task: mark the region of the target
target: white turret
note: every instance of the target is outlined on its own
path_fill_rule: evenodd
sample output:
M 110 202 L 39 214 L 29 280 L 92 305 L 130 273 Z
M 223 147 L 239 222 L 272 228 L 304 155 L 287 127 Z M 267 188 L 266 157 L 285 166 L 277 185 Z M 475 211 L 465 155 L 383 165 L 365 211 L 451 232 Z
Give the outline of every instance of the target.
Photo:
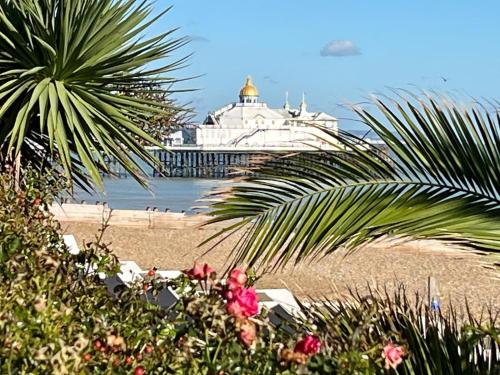
M 302 96 L 302 100 L 299 107 L 299 114 L 301 115 L 307 113 L 307 105 L 305 101 L 305 94 L 303 91 Z
M 288 91 L 286 91 L 286 95 L 285 102 L 283 108 L 288 111 L 289 109 L 290 111 L 290 107 L 288 99 Z

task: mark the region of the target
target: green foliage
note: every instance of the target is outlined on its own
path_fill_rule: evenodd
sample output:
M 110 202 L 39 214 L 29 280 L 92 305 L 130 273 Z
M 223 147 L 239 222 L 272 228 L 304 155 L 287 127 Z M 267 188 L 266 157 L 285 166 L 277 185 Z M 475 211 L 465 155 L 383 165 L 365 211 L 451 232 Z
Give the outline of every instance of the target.
M 101 272 L 116 272 L 115 259 L 103 246 L 97 243 L 88 244 L 87 251 L 77 257 L 69 254 L 60 235 L 60 227 L 47 210 L 47 203 L 51 201 L 54 186 L 50 176 L 41 180 L 27 171 L 22 180 L 23 192 L 14 192 L 12 175 L 3 174 L 0 179 L 0 249 L 3 259 L 0 270 L 0 372 L 6 374 L 23 373 L 75 373 L 76 369 L 83 368 L 83 354 L 91 347 L 93 338 L 105 338 L 111 334 L 119 334 L 129 340 L 129 351 L 142 352 L 144 345 L 162 339 L 158 327 L 163 327 L 164 312 L 152 305 L 146 305 L 137 297 L 131 296 L 114 301 L 110 298 L 105 287 L 94 278 L 87 276 L 83 264 L 92 264 Z M 102 353 L 104 361 L 94 362 L 96 373 L 111 372 L 113 357 L 108 353 Z
M 332 349 L 330 356 L 338 359 L 340 373 L 351 374 L 356 373 L 371 374 L 374 368 L 370 365 L 371 360 L 381 353 L 384 345 L 391 341 L 402 345 L 409 350 L 402 364 L 397 369 L 399 374 L 451 375 L 474 374 L 494 374 L 500 372 L 500 330 L 496 313 L 489 310 L 482 321 L 469 314 L 459 317 L 451 306 L 447 313 L 431 310 L 418 296 L 411 301 L 407 298 L 403 286 L 392 295 L 373 291 L 362 297 L 356 292 L 351 292 L 348 301 L 332 302 L 327 300 L 306 309 L 308 320 L 314 322 L 319 331 L 326 333 L 324 339 Z M 379 357 L 378 362 L 382 368 L 383 360 Z M 361 371 L 365 365 L 367 370 Z
M 23 0 L 19 1 L 3 1 L 0 5 L 0 120 L 1 127 L 0 138 L 2 159 L 15 160 L 22 155 L 22 162 L 37 165 L 51 163 L 55 169 L 60 164 L 68 177 L 77 177 L 77 181 L 85 185 L 87 172 L 98 186 L 102 186 L 100 172 L 109 172 L 104 156 L 112 157 L 140 182 L 146 184 L 136 158 L 155 166 L 157 161 L 141 146 L 141 142 L 159 144 L 140 127 L 154 115 L 173 117 L 181 110 L 172 102 L 163 102 L 121 95 L 117 89 L 131 93 L 142 91 L 141 84 L 171 86 L 176 80 L 169 75 L 184 64 L 184 59 L 153 67 L 148 64 L 170 57 L 180 47 L 186 43 L 186 39 L 171 39 L 172 30 L 151 38 L 143 38 L 143 34 L 162 14 L 152 17 L 152 6 L 149 1 L 117 0 Z
M 130 374 L 141 365 L 148 374 L 384 374 L 382 351 L 388 339 L 405 348 L 406 356 L 397 369 L 402 374 L 480 374 L 488 372 L 487 362 L 480 357 L 474 366 L 467 356 L 478 354 L 478 345 L 492 349 L 491 365 L 498 366 L 498 333 L 495 319 L 483 323 L 472 320 L 462 327 L 454 316 L 443 317 L 421 309 L 412 310 L 407 299 L 373 295 L 370 300 L 357 298 L 348 303 L 333 304 L 327 301 L 304 308 L 305 316 L 297 318 L 296 322 L 287 322 L 288 329 L 272 326 L 265 308 L 259 315 L 242 320 L 233 318 L 226 309 L 225 287 L 216 276 L 194 283 L 185 276 L 167 281 L 160 278 L 153 271 L 142 281 L 111 296 L 96 273 L 89 273 L 89 264 L 98 272 L 113 274 L 117 271 L 117 261 L 102 241 L 102 232 L 98 233 L 94 242 L 83 244 L 83 251 L 77 256 L 69 254 L 60 235 L 61 229 L 46 208 L 61 187 L 58 178 L 39 175 L 28 169 L 23 174 L 20 193 L 14 190 L 14 178 L 11 173 L 0 174 L 0 373 L 5 374 Z M 161 290 L 168 287 L 174 288 L 181 297 L 180 301 L 168 312 L 150 303 Z M 315 334 L 322 344 L 318 354 L 309 356 L 295 350 L 296 342 L 308 334 Z M 243 342 L 242 335 L 244 324 L 257 327 L 255 338 L 250 345 Z
M 301 155 L 284 159 L 273 158 L 254 169 L 255 173 L 234 187 L 213 206 L 211 223 L 242 218 L 221 232 L 227 232 L 245 229 L 244 235 L 235 254 L 235 263 L 247 262 L 251 265 L 261 262 L 282 266 L 292 260 L 296 262 L 321 257 L 342 247 L 353 250 L 364 244 L 386 236 L 440 239 L 493 253 L 500 252 L 500 115 L 497 110 L 492 113 L 479 105 L 466 110 L 451 101 L 429 98 L 392 100 L 377 98 L 373 100 L 380 113 L 356 106 L 354 111 L 388 147 L 389 153 L 385 154 L 367 141 L 341 131 L 324 130 L 324 140 L 339 148 L 340 152 L 323 152 L 319 155 Z
M 175 107 L 175 102 L 171 97 L 171 93 L 164 90 L 157 84 L 140 84 L 132 90 L 127 90 L 120 93 L 126 96 L 131 96 L 140 99 L 157 102 L 171 108 L 171 111 L 157 114 L 153 113 L 151 116 L 141 123 L 142 130 L 152 137 L 158 142 L 162 143 L 171 133 L 182 129 L 192 118 L 192 114 L 191 110 L 187 108 L 182 109 Z M 148 146 L 155 146 L 150 144 L 145 144 Z M 137 140 L 144 143 L 142 139 Z
M 196 296 L 190 281 L 183 277 L 171 284 L 150 276 L 145 283 L 124 289 L 113 299 L 96 274 L 89 275 L 87 265 L 92 265 L 96 272 L 117 273 L 117 262 L 98 235 L 95 242 L 84 244 L 84 250 L 78 257 L 68 253 L 60 234 L 62 230 L 46 208 L 58 189 L 49 175 L 42 178 L 32 171 L 24 171 L 21 183 L 23 193 L 14 191 L 14 176 L 10 173 L 0 174 L 0 251 L 2 258 L 0 273 L 0 373 L 5 374 L 29 373 L 38 374 L 108 373 L 127 374 L 142 365 L 149 374 L 218 374 L 220 370 L 250 374 L 256 369 L 263 374 L 272 374 L 289 371 L 277 361 L 278 340 L 275 344 L 270 336 L 262 338 L 252 350 L 239 342 L 239 330 L 233 318 L 228 315 L 220 293 L 215 290 L 206 295 Z M 144 287 L 153 295 L 170 286 L 175 287 L 185 297 L 168 313 L 145 300 Z M 268 326 L 268 332 L 273 329 L 262 319 L 262 327 Z

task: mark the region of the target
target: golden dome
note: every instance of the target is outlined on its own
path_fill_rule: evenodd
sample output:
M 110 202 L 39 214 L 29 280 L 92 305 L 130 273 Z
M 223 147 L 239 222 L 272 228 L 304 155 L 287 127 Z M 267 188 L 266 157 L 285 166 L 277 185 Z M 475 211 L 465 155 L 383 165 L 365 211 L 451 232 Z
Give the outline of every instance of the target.
M 246 79 L 246 83 L 244 87 L 241 88 L 239 96 L 258 96 L 258 92 L 255 86 L 253 85 L 252 80 L 250 76 L 249 75 Z

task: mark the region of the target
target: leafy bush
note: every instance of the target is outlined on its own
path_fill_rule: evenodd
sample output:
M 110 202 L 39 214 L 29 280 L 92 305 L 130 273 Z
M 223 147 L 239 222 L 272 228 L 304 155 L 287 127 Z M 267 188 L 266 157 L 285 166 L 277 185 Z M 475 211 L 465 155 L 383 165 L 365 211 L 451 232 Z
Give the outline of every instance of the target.
M 95 371 L 102 372 L 110 369 L 116 356 L 109 353 L 96 354 L 85 364 L 84 359 L 94 339 L 109 337 L 113 334 L 134 339 L 127 341 L 129 350 L 139 352 L 149 343 L 162 337 L 155 331 L 166 314 L 154 305 L 145 304 L 137 298 L 124 298 L 114 301 L 110 298 L 105 287 L 86 275 L 81 266 L 86 262 L 94 264 L 99 271 L 112 272 L 116 270 L 116 261 L 105 247 L 97 243 L 88 244 L 85 252 L 76 257 L 68 253 L 60 234 L 60 227 L 47 210 L 47 204 L 52 200 L 54 191 L 50 175 L 41 179 L 28 171 L 23 176 L 24 192 L 16 193 L 13 188 L 13 178 L 7 174 L 2 175 L 0 181 L 0 252 L 2 260 L 0 272 L 0 373 L 72 373 L 91 364 Z
M 323 301 L 320 305 L 310 306 L 307 310 L 308 320 L 313 322 L 325 335 L 322 339 L 333 348 L 329 355 L 334 357 L 347 374 L 355 373 L 365 363 L 367 367 L 370 360 L 383 351 L 383 347 L 395 343 L 401 345 L 405 352 L 404 360 L 397 368 L 399 374 L 487 374 L 500 372 L 500 338 L 496 314 L 489 310 L 485 319 L 480 320 L 469 314 L 465 317 L 459 316 L 452 307 L 445 315 L 439 309 L 435 310 L 426 306 L 418 296 L 413 303 L 409 301 L 402 286 L 394 295 L 372 291 L 368 296 L 361 296 L 355 292 L 351 292 L 351 297 L 348 302 L 339 302 Z M 317 356 L 314 361 L 318 366 L 328 359 Z M 378 363 L 383 364 L 381 356 Z M 370 371 L 362 373 L 374 373 Z
M 60 226 L 46 209 L 58 189 L 51 187 L 55 181 L 49 176 L 38 177 L 35 173 L 26 171 L 23 175 L 23 193 L 15 193 L 13 175 L 6 173 L 0 176 L 0 247 L 2 260 L 0 278 L 0 373 L 120 373 L 141 372 L 144 368 L 149 373 L 220 373 L 228 372 L 252 373 L 256 369 L 261 373 L 281 373 L 277 350 L 279 345 L 270 334 L 250 348 L 239 340 L 244 323 L 253 327 L 254 323 L 244 322 L 237 323 L 228 313 L 220 293 L 214 287 L 206 294 L 196 296 L 187 276 L 175 281 L 175 286 L 179 291 L 186 289 L 181 301 L 169 312 L 144 301 L 144 288 L 153 294 L 170 285 L 152 276 L 147 278 L 147 283 L 122 290 L 116 297 L 112 299 L 96 272 L 116 273 L 117 261 L 97 236 L 95 242 L 85 244 L 85 248 L 79 256 L 69 254 L 62 239 Z M 95 274 L 89 276 L 86 264 L 94 266 Z M 258 322 L 270 333 L 273 328 L 262 321 Z
M 197 264 L 183 276 L 171 281 L 162 280 L 152 268 L 144 280 L 111 296 L 98 276 L 98 271 L 110 274 L 117 272 L 117 261 L 101 240 L 102 232 L 97 234 L 95 241 L 84 244 L 84 250 L 77 256 L 69 254 L 62 240 L 60 226 L 46 209 L 59 189 L 59 179 L 40 175 L 28 170 L 22 176 L 22 192 L 15 192 L 11 173 L 0 174 L 0 372 L 7 374 L 27 373 L 42 374 L 104 373 L 123 374 L 234 374 L 373 374 L 386 372 L 437 374 L 472 374 L 487 373 L 488 365 L 478 351 L 479 345 L 491 349 L 491 372 L 498 371 L 498 332 L 493 319 L 484 327 L 474 319 L 468 325 L 458 326 L 454 317 L 447 317 L 419 308 L 413 309 L 407 300 L 374 295 L 370 300 L 356 298 L 348 303 L 334 304 L 327 302 L 304 309 L 305 315 L 281 326 L 272 326 L 267 310 L 258 311 L 256 293 L 252 286 L 253 279 L 240 270 L 233 270 L 226 282 L 222 283 L 212 268 Z M 150 297 L 168 287 L 175 288 L 181 299 L 168 312 L 151 303 Z

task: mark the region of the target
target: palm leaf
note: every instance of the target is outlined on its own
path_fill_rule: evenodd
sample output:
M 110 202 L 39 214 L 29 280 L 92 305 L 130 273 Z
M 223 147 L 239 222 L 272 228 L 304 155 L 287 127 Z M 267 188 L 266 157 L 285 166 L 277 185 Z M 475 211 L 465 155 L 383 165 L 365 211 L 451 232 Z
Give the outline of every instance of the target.
M 323 129 L 323 140 L 344 151 L 297 155 L 284 159 L 273 158 L 256 168 L 255 173 L 234 186 L 221 200 L 213 204 L 209 224 L 228 220 L 243 219 L 232 226 L 247 229 L 235 253 L 235 262 L 248 262 L 251 266 L 261 262 L 281 266 L 291 261 L 298 262 L 325 256 L 341 247 L 351 251 L 374 240 L 387 236 L 439 239 L 456 243 L 472 249 L 494 252 L 500 252 L 500 141 L 498 134 L 500 119 L 498 113 L 491 114 L 478 107 L 464 109 L 448 100 L 434 98 L 389 100 L 376 97 L 373 101 L 379 113 L 358 106 L 353 109 L 390 149 L 388 156 L 366 141 L 348 133 Z
M 340 302 L 325 298 L 318 300 L 310 299 L 314 303 L 300 304 L 305 315 L 300 322 L 304 325 L 312 323 L 317 327 L 317 331 L 321 336 L 323 347 L 330 349 L 329 355 L 335 358 L 342 358 L 343 353 L 354 352 L 366 353 L 370 357 L 380 357 L 384 344 L 390 340 L 404 347 L 407 353 L 402 364 L 392 373 L 405 374 L 423 374 L 427 375 L 444 374 L 456 375 L 463 374 L 492 374 L 499 369 L 500 348 L 496 342 L 498 321 L 497 317 L 492 310 L 486 310 L 474 317 L 467 309 L 467 314 L 459 314 L 453 305 L 446 306 L 446 311 L 433 311 L 422 299 L 419 295 L 409 296 L 401 284 L 391 294 L 386 290 L 370 290 L 362 295 L 358 290 L 350 290 Z
M 156 159 L 140 145 L 146 143 L 161 146 L 155 139 L 141 129 L 142 124 L 154 115 L 175 116 L 184 109 L 171 102 L 163 103 L 122 95 L 120 91 L 138 91 L 138 83 L 170 86 L 178 80 L 171 77 L 171 73 L 185 64 L 185 58 L 149 68 L 150 64 L 169 57 L 188 40 L 171 38 L 173 29 L 153 38 L 145 38 L 143 33 L 167 11 L 152 17 L 152 5 L 149 1 L 139 2 L 132 0 L 24 0 L 20 1 L 5 1 L 0 4 L 0 144 L 4 159 L 15 160 L 18 154 L 32 150 L 24 144 L 45 140 L 39 147 L 48 147 L 44 155 L 52 160 L 54 169 L 60 165 L 68 178 L 87 175 L 97 186 L 102 187 L 101 172 L 108 172 L 104 156 L 114 158 L 128 172 L 142 184 L 146 184 L 145 173 L 139 165 L 138 159 L 155 168 L 160 168 Z M 40 164 L 34 157 L 23 153 L 23 161 Z

